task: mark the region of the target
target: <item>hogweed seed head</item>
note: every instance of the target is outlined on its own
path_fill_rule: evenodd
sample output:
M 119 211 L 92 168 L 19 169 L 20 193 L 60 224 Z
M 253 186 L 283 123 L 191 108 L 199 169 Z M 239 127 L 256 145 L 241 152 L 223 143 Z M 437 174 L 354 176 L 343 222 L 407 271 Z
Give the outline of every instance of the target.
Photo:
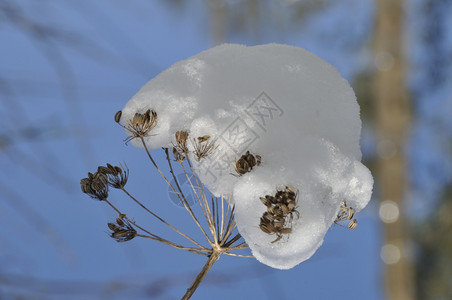
M 276 239 L 270 243 L 275 243 L 282 239 L 283 235 L 289 235 L 292 231 L 291 224 L 292 226 L 293 215 L 296 214 L 299 218 L 299 212 L 294 208 L 296 207 L 297 195 L 292 189 L 287 186 L 286 185 L 285 190 L 278 190 L 273 197 L 271 194 L 264 197 L 260 197 L 260 201 L 266 206 L 267 210 L 263 214 L 260 220 L 259 228 L 265 233 L 270 234 L 276 234 Z M 248 151 L 245 156 L 250 155 Z
M 80 183 L 82 192 L 88 194 L 91 198 L 100 200 L 100 201 L 108 199 L 108 179 L 106 175 L 102 173 L 97 172 L 93 174 L 88 172 L 88 177 L 81 179 Z
M 126 184 L 128 179 L 129 171 L 126 164 L 124 167 L 116 166 L 111 166 L 113 165 L 107 163 L 107 167 L 101 166 L 98 167 L 97 173 L 104 175 L 106 179 L 106 183 L 112 187 L 118 189 L 123 189 Z
M 175 135 L 176 139 L 176 144 L 173 144 L 173 156 L 175 157 L 176 161 L 181 162 L 186 158 L 188 151 L 187 142 L 188 136 L 188 132 L 186 131 L 177 131 Z
M 143 138 L 149 135 L 150 131 L 157 125 L 157 118 L 158 120 L 157 114 L 155 111 L 148 109 L 145 113 L 141 114 L 142 113 L 135 113 L 134 117 L 128 123 L 125 127 L 132 134 L 124 141 L 127 143 L 135 138 Z
M 335 220 L 334 219 L 334 223 L 343 227 L 345 227 L 345 226 L 338 223 L 342 221 L 346 221 L 350 220 L 347 227 L 351 230 L 355 229 L 357 227 L 357 223 L 358 223 L 356 219 L 351 220 L 354 216 L 355 212 L 353 208 L 347 205 L 346 201 L 345 200 L 341 202 L 338 213 Z
M 206 136 L 199 137 L 195 139 L 195 138 L 192 139 L 192 143 L 194 148 L 194 153 L 198 161 L 206 157 L 212 153 L 215 149 L 216 147 L 216 143 L 215 145 L 216 140 L 211 140 L 209 135 L 204 135 Z
M 137 236 L 137 231 L 133 228 L 131 224 L 127 219 L 117 218 L 116 220 L 116 224 L 112 223 L 107 224 L 109 228 L 112 232 L 111 231 L 110 236 L 118 242 L 125 242 L 130 240 Z
M 240 176 L 249 172 L 254 168 L 252 167 L 259 166 L 261 163 L 261 156 L 256 154 L 254 155 L 247 151 L 246 153 L 239 158 L 235 164 L 235 169 L 236 171 L 239 175 Z

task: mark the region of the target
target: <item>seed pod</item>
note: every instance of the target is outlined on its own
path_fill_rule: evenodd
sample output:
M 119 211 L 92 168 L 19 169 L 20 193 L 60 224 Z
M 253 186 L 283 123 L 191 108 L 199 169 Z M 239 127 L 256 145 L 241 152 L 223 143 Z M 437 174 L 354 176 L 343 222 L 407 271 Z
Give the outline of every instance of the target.
M 115 232 L 121 229 L 116 225 L 112 223 L 108 223 L 107 226 L 108 224 L 109 229 Z
M 122 115 L 122 111 L 120 109 L 119 111 L 115 113 L 114 119 L 116 123 L 119 123 Z
M 120 227 L 124 227 L 125 225 L 124 221 L 120 218 L 118 218 L 117 217 L 116 222 Z
M 351 230 L 355 229 L 357 225 L 357 221 L 358 220 L 354 219 L 348 224 L 348 228 Z
M 260 197 L 261 202 L 267 207 L 271 207 L 272 203 L 267 197 Z

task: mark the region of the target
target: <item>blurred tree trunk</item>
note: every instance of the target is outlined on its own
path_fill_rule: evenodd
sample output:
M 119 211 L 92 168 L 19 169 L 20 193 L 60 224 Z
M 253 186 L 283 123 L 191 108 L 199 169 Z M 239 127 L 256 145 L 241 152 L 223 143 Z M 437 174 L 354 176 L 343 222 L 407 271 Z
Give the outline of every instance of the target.
M 218 45 L 227 42 L 227 9 L 224 3 L 220 0 L 207 0 L 207 7 L 209 8 L 210 24 L 213 44 Z
M 383 224 L 384 243 L 391 246 L 394 251 L 390 254 L 394 259 L 386 264 L 385 276 L 386 294 L 388 300 L 408 300 L 414 299 L 413 269 L 410 259 L 407 255 L 407 244 L 409 235 L 406 226 L 406 220 L 404 216 L 403 202 L 406 189 L 406 159 L 404 151 L 407 132 L 410 124 L 410 106 L 408 94 L 405 84 L 405 71 L 406 65 L 403 46 L 403 28 L 404 12 L 402 0 L 377 0 L 377 9 L 374 46 L 375 50 L 375 59 L 377 70 L 374 80 L 375 96 L 375 117 L 378 140 L 379 155 L 377 165 L 377 177 L 380 199 L 394 201 L 399 208 L 400 216 L 395 222 Z

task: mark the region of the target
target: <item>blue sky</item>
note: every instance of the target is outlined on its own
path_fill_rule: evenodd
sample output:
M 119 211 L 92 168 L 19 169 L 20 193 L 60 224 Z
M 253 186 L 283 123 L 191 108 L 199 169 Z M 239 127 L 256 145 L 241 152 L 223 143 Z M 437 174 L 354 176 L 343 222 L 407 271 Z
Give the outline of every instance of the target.
M 0 234 L 0 277 L 10 278 L 11 283 L 0 287 L 0 296 L 21 293 L 47 299 L 66 299 L 87 298 L 143 298 L 156 287 L 163 287 L 158 299 L 173 299 L 181 296 L 204 263 L 205 258 L 146 240 L 136 239 L 127 243 L 117 243 L 108 237 L 106 224 L 116 217 L 113 210 L 79 192 L 79 180 L 99 165 L 126 162 L 130 169 L 129 190 L 165 217 L 189 232 L 195 228 L 185 211 L 175 206 L 168 198 L 167 187 L 146 159 L 144 151 L 123 144 L 124 132 L 113 120 L 114 115 L 143 84 L 172 64 L 213 46 L 208 11 L 203 1 L 192 1 L 177 8 L 164 1 L 68 1 L 42 1 L 20 0 L 3 2 L 33 22 L 25 22 L 16 15 L 0 15 L 0 98 L 0 136 L 5 143 L 0 153 L 0 221 L 4 229 Z M 381 237 L 377 206 L 374 201 L 358 216 L 359 226 L 353 232 L 336 226 L 327 234 L 324 244 L 311 259 L 288 271 L 275 270 L 261 264 L 254 259 L 223 257 L 214 266 L 196 293 L 194 299 L 210 299 L 214 294 L 217 299 L 269 299 L 274 297 L 304 299 L 383 299 L 382 268 L 380 257 Z M 282 30 L 274 26 L 277 22 L 270 15 L 257 36 L 239 32 L 228 34 L 228 41 L 247 44 L 278 42 L 301 46 L 315 53 L 337 67 L 343 76 L 350 78 L 368 63 L 368 53 L 364 47 L 371 34 L 373 8 L 370 1 L 348 1 L 341 5 L 336 4 L 313 17 Z M 137 220 L 165 236 L 172 234 L 152 222 L 140 209 L 119 193 L 113 193 L 111 199 Z M 38 278 L 37 285 L 41 288 L 50 283 L 52 290 L 83 286 L 72 294 L 35 293 L 37 288 L 25 289 L 13 279 L 21 276 Z M 37 24 L 53 30 L 43 36 Z M 157 161 L 163 163 L 163 153 L 156 151 Z M 289 11 L 280 7 L 282 13 Z

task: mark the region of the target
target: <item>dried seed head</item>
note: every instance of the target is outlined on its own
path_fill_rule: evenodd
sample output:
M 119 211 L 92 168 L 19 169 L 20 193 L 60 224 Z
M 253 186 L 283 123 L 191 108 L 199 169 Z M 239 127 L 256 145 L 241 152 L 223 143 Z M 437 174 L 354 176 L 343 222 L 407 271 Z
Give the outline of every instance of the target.
M 128 137 L 125 141 L 126 143 L 135 138 L 143 138 L 149 135 L 149 132 L 156 126 L 157 122 L 157 113 L 152 110 L 148 109 L 144 114 L 139 113 L 135 113 L 135 114 L 131 121 L 129 121 L 127 126 L 124 127 L 131 132 L 131 136 Z
M 108 227 L 113 232 L 109 235 L 113 238 L 118 242 L 123 242 L 128 241 L 134 238 L 137 234 L 136 230 L 135 230 L 127 219 L 125 219 L 117 218 L 116 221 L 117 225 L 113 223 L 108 223 Z
M 354 215 L 354 209 L 351 207 L 347 206 L 347 204 L 345 200 L 343 201 L 342 201 L 340 206 L 339 211 L 336 218 L 335 222 L 338 222 L 352 219 Z
M 111 171 L 106 167 L 102 166 L 98 166 L 97 172 L 100 173 L 107 174 Z
M 272 223 L 263 222 L 261 219 L 261 222 L 259 226 L 262 231 L 268 234 L 275 233 L 275 229 L 274 228 L 271 224 Z
M 114 119 L 116 123 L 119 123 L 122 115 L 122 111 L 120 109 L 119 111 L 115 113 Z
M 88 173 L 88 178 L 83 178 L 80 182 L 82 192 L 87 194 L 91 197 L 100 200 L 106 200 L 108 197 L 108 187 L 110 186 L 114 188 L 122 189 L 126 185 L 128 178 L 129 171 L 126 165 L 122 168 L 118 166 L 112 166 L 111 164 L 107 164 L 107 166 L 99 166 L 97 170 L 94 174 Z
M 215 150 L 216 146 L 215 144 L 216 140 L 212 140 L 211 141 L 210 136 L 206 135 L 205 136 L 199 137 L 196 139 L 192 139 L 192 143 L 194 148 L 194 153 L 198 161 L 203 158 L 207 157 L 209 155 Z
M 104 182 L 114 188 L 121 189 L 126 185 L 128 179 L 129 171 L 126 164 L 124 164 L 124 167 L 110 165 L 108 162 L 106 167 L 102 166 L 99 166 L 96 174 L 101 174 L 103 177 Z
M 355 219 L 351 220 L 354 216 L 355 212 L 353 208 L 348 206 L 345 200 L 343 201 L 342 201 L 340 206 L 339 211 L 334 222 L 334 223 L 339 225 L 343 227 L 345 227 L 345 226 L 338 224 L 338 222 L 350 220 L 347 227 L 352 230 L 356 228 L 357 224 L 357 220 Z
M 248 151 L 238 159 L 235 164 L 235 169 L 239 176 L 251 171 L 255 166 L 259 166 L 261 163 L 261 156 L 259 155 L 253 155 Z
M 186 131 L 177 131 L 175 135 L 176 137 L 176 141 L 178 145 L 186 145 L 186 143 L 188 136 L 188 132 Z
M 276 191 L 275 196 L 267 195 L 264 197 L 260 197 L 261 202 L 265 205 L 267 209 L 263 214 L 260 220 L 259 228 L 264 232 L 268 234 L 276 234 L 276 239 L 270 243 L 275 243 L 282 239 L 283 235 L 289 235 L 292 231 L 292 222 L 294 213 L 299 218 L 299 212 L 294 208 L 296 207 L 297 195 L 292 189 L 287 186 L 286 185 L 285 190 L 280 190 Z M 250 155 L 247 151 L 246 155 Z
M 177 131 L 175 135 L 176 139 L 176 144 L 173 143 L 173 154 L 176 160 L 176 161 L 181 162 L 186 158 L 188 151 L 187 144 L 188 132 L 186 131 Z
M 81 179 L 80 183 L 82 192 L 88 194 L 91 198 L 101 200 L 106 200 L 108 197 L 108 179 L 106 175 L 102 173 L 97 172 L 93 174 L 88 172 L 88 177 Z
M 88 178 L 84 178 L 82 179 L 81 179 L 80 183 L 82 192 L 85 193 L 89 193 L 90 191 L 90 179 Z

